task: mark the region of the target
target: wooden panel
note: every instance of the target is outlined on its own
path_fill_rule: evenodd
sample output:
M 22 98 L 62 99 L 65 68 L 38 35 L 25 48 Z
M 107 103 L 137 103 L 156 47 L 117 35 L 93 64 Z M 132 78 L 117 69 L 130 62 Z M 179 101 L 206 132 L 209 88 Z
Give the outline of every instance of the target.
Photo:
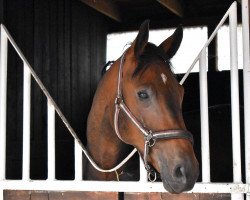
M 44 191 L 32 191 L 30 196 L 30 200 L 49 200 L 49 196 L 48 192 Z
M 106 23 L 102 16 L 91 9 L 89 10 L 87 6 L 78 1 L 72 4 L 72 10 L 75 10 L 72 14 L 72 69 L 71 73 L 74 78 L 72 81 L 72 113 L 74 113 L 72 116 L 72 125 L 76 130 L 80 137 L 81 138 L 85 139 L 85 135 L 83 133 L 84 130 L 85 132 L 88 113 L 91 105 L 93 94 L 95 90 L 97 83 L 100 78 L 100 72 L 98 76 L 97 73 L 101 71 L 101 69 L 105 62 L 105 51 L 104 51 L 106 43 Z
M 17 191 L 9 190 L 5 190 L 4 193 L 4 200 L 30 200 L 30 191 Z
M 143 200 L 147 199 L 154 200 L 201 200 L 199 199 L 206 200 L 230 200 L 231 198 L 230 194 L 178 194 L 160 193 L 125 193 L 124 196 L 124 200 L 135 200 L 133 199 L 139 200 Z
M 183 17 L 183 6 L 182 6 L 180 1 L 176 0 L 157 0 L 157 1 L 168 9 L 172 12 L 179 16 L 179 17 Z
M 18 58 L 12 47 L 10 45 L 8 53 L 12 56 L 8 58 L 8 63 L 14 67 L 8 69 L 7 82 L 7 88 L 8 92 L 7 97 L 7 132 L 6 141 L 7 149 L 6 153 L 7 159 L 7 163 L 6 174 L 12 178 L 21 178 L 20 174 L 21 170 L 21 162 L 20 160 L 22 156 L 22 145 L 16 141 L 21 140 L 22 136 L 22 132 L 18 130 L 22 130 L 22 123 L 17 119 L 22 118 L 21 112 L 18 113 L 17 110 L 22 110 L 22 100 L 21 96 L 22 90 L 22 76 L 18 75 L 22 73 L 22 64 Z M 15 170 L 15 167 L 19 167 L 19 169 Z M 15 148 L 13 148 L 13 144 L 15 144 Z M 19 131 L 19 134 L 16 133 Z
M 5 9 L 3 8 L 5 8 L 4 3 L 5 1 L 4 0 L 0 0 L 0 23 L 4 23 L 4 13 Z
M 49 196 L 49 200 L 80 200 L 84 199 L 91 200 L 118 200 L 118 193 L 112 192 L 66 192 L 62 193 L 58 192 L 50 192 Z
M 95 9 L 100 12 L 116 21 L 121 22 L 121 13 L 118 8 L 118 7 L 115 3 L 110 0 L 101 1 L 83 0 L 79 0 L 81 1 L 87 5 Z
M 84 139 L 85 135 L 86 122 L 93 95 L 100 77 L 99 71 L 105 62 L 107 24 L 106 19 L 99 13 L 85 5 L 77 0 L 29 0 L 16 2 L 15 0 L 1 0 L 0 2 L 6 3 L 6 25 L 12 35 L 32 66 L 70 122 L 81 138 Z M 7 155 L 8 161 L 7 174 L 8 178 L 21 178 L 22 128 L 22 64 L 15 52 L 11 49 L 9 53 L 8 86 L 8 147 Z M 47 175 L 47 154 L 46 150 L 47 146 L 47 122 L 46 99 L 36 84 L 32 80 L 32 88 L 31 99 L 32 105 L 31 110 L 31 177 L 35 179 L 45 179 Z M 56 175 L 58 179 L 72 179 L 74 174 L 74 162 L 73 140 L 63 124 L 57 117 L 56 120 L 56 142 L 57 173 Z M 16 148 L 11 148 L 14 144 Z
M 81 128 L 76 124 L 82 123 L 82 125 L 86 124 L 88 109 L 90 106 L 89 98 L 90 92 L 90 80 L 89 82 L 90 74 L 90 66 L 88 66 L 90 63 L 90 42 L 92 35 L 90 37 L 89 32 L 90 23 L 86 20 L 81 20 L 83 21 L 78 20 L 79 18 L 86 19 L 88 18 L 88 12 L 82 12 L 82 9 L 85 10 L 86 6 L 80 2 L 76 2 L 72 5 L 73 7 L 74 13 L 71 14 L 73 15 L 72 28 L 72 76 L 75 77 L 72 81 L 72 90 L 74 91 L 72 95 L 72 104 L 76 105 L 72 109 L 73 114 L 72 117 L 72 126 L 76 129 L 77 133 L 81 134 Z M 84 33 L 87 34 L 86 37 L 79 36 Z M 78 94 L 76 91 L 85 91 Z
M 22 191 L 6 190 L 8 191 L 4 191 L 4 200 L 81 200 L 85 199 L 90 200 L 118 200 L 118 193 L 116 192 L 57 192 L 37 191 Z
M 167 193 L 125 193 L 123 197 L 119 197 L 118 193 L 114 192 L 57 192 L 35 191 L 12 191 L 8 190 L 4 192 L 4 200 L 46 200 L 80 200 L 84 199 L 93 200 L 134 200 L 134 199 L 139 200 L 143 200 L 147 199 L 154 200 L 208 200 L 230 200 L 231 198 L 230 194 L 181 194 L 175 195 Z
M 47 200 L 80 200 L 84 199 L 93 200 L 135 200 L 144 200 L 148 199 L 153 200 L 230 200 L 232 195 L 228 194 L 180 194 L 158 193 L 124 193 L 124 196 L 120 195 L 116 192 L 58 192 L 36 191 L 12 191 L 8 190 L 4 192 L 4 200 Z
M 35 82 L 33 80 L 32 85 L 32 127 L 31 158 L 33 158 L 31 161 L 31 174 L 32 178 L 38 179 L 42 178 L 43 179 L 47 177 L 46 171 L 46 166 L 47 156 L 45 148 L 47 147 L 47 139 L 46 118 L 47 114 L 46 103 L 47 102 L 41 91 Z M 33 30 L 34 34 L 33 39 L 34 51 L 33 55 L 34 59 L 34 64 L 33 66 L 35 71 L 47 87 L 47 83 L 48 79 L 44 74 L 48 73 L 50 49 L 49 48 L 49 5 L 48 0 L 42 1 L 34 0 L 34 26 Z
M 23 72 L 22 63 L 18 56 L 11 45 L 9 45 L 9 49 L 8 54 L 9 52 L 8 63 L 8 73 L 7 88 L 8 92 L 7 97 L 7 166 L 11 166 L 6 168 L 7 176 L 14 178 L 20 178 L 21 167 L 22 145 L 16 141 L 23 139 L 22 138 L 22 121 L 18 120 L 22 118 L 22 112 L 16 110 L 22 110 L 22 100 L 23 94 L 22 96 L 23 87 L 22 89 L 23 79 Z M 16 33 L 21 32 L 20 34 L 13 34 L 19 41 L 24 35 L 22 31 L 22 27 L 20 24 L 23 19 L 24 21 L 24 14 L 23 10 L 18 10 L 19 6 L 21 6 L 23 2 L 15 2 L 13 6 L 11 7 L 8 6 L 15 1 L 12 0 L 5 2 L 6 6 L 6 17 L 5 15 L 6 22 L 4 23 L 13 22 L 11 25 L 6 27 Z M 9 20 L 10 12 L 13 12 L 13 17 L 16 21 Z M 22 40 L 19 43 L 20 46 L 24 46 L 25 44 Z M 15 170 L 16 167 L 19 167 L 19 169 Z M 13 148 L 13 144 L 15 144 L 15 148 Z M 11 144 L 10 141 L 14 141 Z

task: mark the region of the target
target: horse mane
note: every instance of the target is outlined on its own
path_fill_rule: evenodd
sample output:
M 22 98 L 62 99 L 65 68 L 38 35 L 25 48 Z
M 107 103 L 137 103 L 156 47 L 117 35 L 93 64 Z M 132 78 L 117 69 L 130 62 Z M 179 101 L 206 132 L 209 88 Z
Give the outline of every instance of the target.
M 108 69 L 108 67 L 114 63 L 116 61 L 108 61 L 103 67 L 101 71 L 101 77 L 105 74 Z

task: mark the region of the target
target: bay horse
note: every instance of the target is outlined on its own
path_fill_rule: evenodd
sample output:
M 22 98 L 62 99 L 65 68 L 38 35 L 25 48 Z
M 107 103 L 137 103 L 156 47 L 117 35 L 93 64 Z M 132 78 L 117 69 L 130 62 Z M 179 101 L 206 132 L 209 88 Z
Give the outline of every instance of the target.
M 172 193 L 179 193 L 192 189 L 199 175 L 199 169 L 198 162 L 195 156 L 192 144 L 193 142 L 192 135 L 186 129 L 182 114 L 182 102 L 184 94 L 184 89 L 177 81 L 171 69 L 170 59 L 175 55 L 181 43 L 182 39 L 183 31 L 180 25 L 173 34 L 158 46 L 148 42 L 149 30 L 149 20 L 145 20 L 141 25 L 137 36 L 132 44 L 119 59 L 114 62 L 110 68 L 103 76 L 98 86 L 88 118 L 87 125 L 87 148 L 94 161 L 101 167 L 105 169 L 112 168 L 124 158 L 131 146 L 135 147 L 143 158 L 146 170 L 151 174 L 154 170 L 159 173 L 165 189 Z M 103 173 L 96 170 L 89 164 L 86 165 L 86 178 L 93 180 L 117 180 L 117 176 L 115 172 L 109 173 Z

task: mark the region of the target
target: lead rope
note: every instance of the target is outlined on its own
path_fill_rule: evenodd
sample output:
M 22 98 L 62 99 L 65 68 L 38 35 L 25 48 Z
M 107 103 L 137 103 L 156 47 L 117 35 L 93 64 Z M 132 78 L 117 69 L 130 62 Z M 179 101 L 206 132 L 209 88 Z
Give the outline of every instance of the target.
M 114 167 L 110 169 L 104 169 L 98 166 L 89 154 L 87 150 L 79 138 L 76 133 L 67 120 L 61 111 L 52 98 L 50 100 L 52 105 L 55 107 L 55 110 L 58 114 L 69 131 L 70 133 L 74 138 L 78 144 L 81 148 L 83 152 L 93 167 L 97 170 L 101 172 L 105 172 L 105 173 L 109 172 L 113 172 L 117 170 L 123 166 L 137 151 L 135 148 L 125 159 L 124 159 L 117 165 Z

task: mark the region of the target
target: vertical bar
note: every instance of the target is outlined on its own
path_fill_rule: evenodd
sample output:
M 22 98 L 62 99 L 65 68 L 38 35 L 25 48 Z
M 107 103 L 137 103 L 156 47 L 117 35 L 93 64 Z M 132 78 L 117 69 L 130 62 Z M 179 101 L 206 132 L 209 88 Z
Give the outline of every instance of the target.
M 52 181 L 55 180 L 55 109 L 53 105 L 51 104 L 50 100 L 47 100 L 48 116 L 48 131 L 47 129 L 48 135 L 48 177 L 47 179 Z
M 242 36 L 243 42 L 242 40 L 243 46 L 243 74 L 244 94 L 244 120 L 245 140 L 245 163 L 246 183 L 250 185 L 250 61 L 249 32 L 249 0 L 242 0 Z M 248 193 L 246 199 L 250 200 L 250 193 Z
M 233 172 L 234 182 L 241 182 L 241 162 L 240 141 L 240 130 L 239 99 L 239 95 L 238 74 L 238 62 L 237 55 L 238 57 L 237 46 L 237 7 L 236 2 L 235 2 L 233 7 L 231 7 L 231 11 L 229 15 L 229 20 L 230 42 L 230 60 L 231 70 L 230 74 L 231 78 L 231 98 L 232 126 L 232 130 L 233 152 Z
M 23 87 L 23 156 L 22 175 L 22 179 L 25 180 L 29 180 L 30 176 L 30 101 L 31 95 L 30 97 L 31 83 L 31 75 L 28 67 L 24 62 L 24 68 Z
M 234 2 L 230 9 L 229 20 L 230 45 L 230 63 L 231 69 L 230 73 L 231 87 L 231 105 L 232 127 L 232 137 L 233 159 L 233 178 L 234 182 L 239 183 L 242 181 L 241 172 L 241 161 L 240 138 L 240 125 L 239 102 L 239 95 L 238 72 L 238 61 L 237 38 L 237 6 L 236 2 Z M 231 194 L 231 199 L 234 200 L 240 200 L 244 199 L 244 195 L 242 194 Z
M 76 140 L 75 139 L 74 145 L 75 143 L 75 180 L 79 181 L 82 180 L 83 173 L 81 172 L 83 172 L 82 169 L 83 165 L 82 164 L 82 150 L 80 146 Z
M 202 160 L 202 181 L 205 182 L 210 182 L 210 156 L 209 135 L 209 127 L 208 106 L 208 98 L 207 79 L 206 58 L 206 48 L 203 48 L 200 55 L 199 66 L 199 71 L 200 91 L 200 100 L 201 130 L 201 140 Z
M 145 167 L 142 157 L 141 159 L 141 155 L 139 161 L 140 159 L 140 182 L 147 182 L 148 181 L 147 172 L 145 168 Z
M 4 180 L 6 177 L 6 127 L 6 120 L 7 96 L 7 64 L 8 44 L 8 40 L 6 34 L 2 25 L 1 24 L 0 31 L 0 37 L 1 41 L 0 48 L 0 180 Z
M 208 58 L 209 56 L 208 63 L 208 72 L 217 72 L 218 70 L 218 58 L 217 45 L 218 47 L 217 42 L 217 33 L 214 37 L 214 38 L 211 42 L 208 47 Z M 207 28 L 209 38 L 210 36 L 213 32 L 216 27 L 213 25 L 208 25 Z

